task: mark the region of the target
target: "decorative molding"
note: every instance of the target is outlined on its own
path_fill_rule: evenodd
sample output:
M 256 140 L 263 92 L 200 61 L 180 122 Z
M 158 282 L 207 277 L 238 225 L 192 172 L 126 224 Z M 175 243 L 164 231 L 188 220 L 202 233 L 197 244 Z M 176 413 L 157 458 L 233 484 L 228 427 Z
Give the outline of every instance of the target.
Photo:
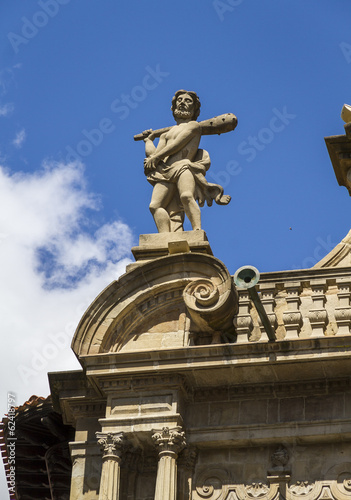
M 314 489 L 315 485 L 314 483 L 310 484 L 309 481 L 298 481 L 289 488 L 290 492 L 299 497 L 299 496 L 303 496 L 307 495 Z
M 262 398 L 282 398 L 294 396 L 324 395 L 347 391 L 351 391 L 351 381 L 348 377 L 328 381 L 324 379 L 296 382 L 291 382 L 267 384 L 239 385 L 227 387 L 219 387 L 215 388 L 211 387 L 198 389 L 194 392 L 194 402 L 213 401 L 231 401 L 235 399 Z
M 160 374 L 162 375 L 148 376 L 139 376 L 124 378 L 116 378 L 115 376 L 110 378 L 102 378 L 99 382 L 99 386 L 105 393 L 112 392 L 114 394 L 117 392 L 125 392 L 130 394 L 130 391 L 153 390 L 156 388 L 165 388 L 169 389 L 171 388 L 182 389 L 188 393 L 189 389 L 187 385 L 185 376 L 174 374 Z
M 258 483 L 253 483 L 249 486 L 245 486 L 245 490 L 248 497 L 251 498 L 259 498 L 265 496 L 266 496 L 270 489 L 270 487 L 266 484 L 260 482 Z
M 77 403 L 78 402 L 70 403 L 70 408 L 74 416 L 74 417 L 85 416 L 89 413 L 89 416 L 94 416 L 101 417 L 105 416 L 106 408 L 106 399 L 103 403 L 98 401 L 89 403 L 85 402 Z

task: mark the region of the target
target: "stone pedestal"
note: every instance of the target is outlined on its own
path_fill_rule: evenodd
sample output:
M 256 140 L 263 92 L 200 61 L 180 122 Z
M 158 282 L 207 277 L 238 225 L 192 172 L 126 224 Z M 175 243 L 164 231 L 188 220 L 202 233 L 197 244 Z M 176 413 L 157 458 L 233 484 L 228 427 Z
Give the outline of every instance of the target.
M 174 232 L 156 233 L 140 235 L 139 240 L 139 245 L 132 248 L 133 255 L 138 264 L 143 263 L 153 259 L 171 254 L 180 253 L 186 253 L 190 252 L 203 253 L 210 255 L 213 255 L 211 248 L 204 230 L 197 230 L 195 231 L 184 231 Z M 134 268 L 136 264 L 132 264 L 128 266 L 127 270 L 130 270 Z

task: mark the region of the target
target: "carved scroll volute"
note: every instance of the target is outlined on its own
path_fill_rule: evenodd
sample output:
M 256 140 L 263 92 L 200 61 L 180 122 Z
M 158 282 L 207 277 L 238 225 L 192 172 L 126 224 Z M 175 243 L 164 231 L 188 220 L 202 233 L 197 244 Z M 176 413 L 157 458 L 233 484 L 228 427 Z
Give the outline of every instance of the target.
M 193 500 L 218 500 L 226 498 L 229 490 L 228 483 L 228 473 L 225 469 L 213 468 L 209 467 L 208 469 L 203 471 L 196 479 L 195 484 L 195 488 L 193 492 Z
M 231 278 L 228 272 L 228 278 L 217 284 L 218 279 L 209 279 L 203 278 L 197 279 L 189 283 L 185 288 L 183 294 L 184 301 L 192 320 L 202 331 L 209 332 L 213 334 L 220 332 L 229 340 L 231 336 L 235 334 L 235 330 L 233 324 L 233 320 L 238 310 L 238 294 Z

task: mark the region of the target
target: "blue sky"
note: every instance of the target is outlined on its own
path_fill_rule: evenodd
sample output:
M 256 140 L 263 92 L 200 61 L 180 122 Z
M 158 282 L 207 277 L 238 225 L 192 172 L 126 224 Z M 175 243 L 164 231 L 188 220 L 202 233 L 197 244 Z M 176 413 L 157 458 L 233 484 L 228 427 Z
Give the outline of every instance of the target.
M 347 0 L 210 0 L 146 1 L 80 0 L 11 1 L 0 4 L 1 61 L 0 74 L 0 252 L 2 263 L 0 280 L 4 344 L 10 359 L 2 368 L 10 385 L 2 389 L 0 405 L 6 412 L 6 391 L 16 391 L 19 404 L 36 392 L 47 396 L 46 371 L 78 367 L 69 350 L 69 339 L 85 307 L 107 284 L 123 272 L 139 235 L 156 231 L 148 206 L 152 190 L 143 173 L 144 143 L 133 141 L 133 135 L 149 128 L 159 128 L 173 124 L 170 106 L 173 93 L 180 88 L 197 91 L 202 102 L 200 121 L 229 111 L 238 115 L 238 129 L 225 135 L 204 137 L 201 144 L 211 155 L 210 181 L 221 183 L 232 197 L 231 204 L 202 209 L 202 223 L 216 257 L 222 259 L 232 273 L 245 263 L 266 271 L 311 267 L 338 243 L 350 230 L 350 200 L 346 189 L 337 183 L 323 137 L 345 133 L 340 116 L 343 103 L 351 103 L 351 42 L 350 25 L 351 3 Z

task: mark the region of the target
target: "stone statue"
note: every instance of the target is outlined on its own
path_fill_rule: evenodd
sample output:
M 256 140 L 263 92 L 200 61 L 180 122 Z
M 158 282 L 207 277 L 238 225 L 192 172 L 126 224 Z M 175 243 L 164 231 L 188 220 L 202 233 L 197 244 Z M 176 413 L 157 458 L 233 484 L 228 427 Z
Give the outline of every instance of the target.
M 153 185 L 152 199 L 149 207 L 159 232 L 183 231 L 184 213 L 188 218 L 194 231 L 201 229 L 201 215 L 199 206 L 203 207 L 205 200 L 210 207 L 214 200 L 217 204 L 225 205 L 230 202 L 231 197 L 223 194 L 223 189 L 220 185 L 207 182 L 205 175 L 210 166 L 210 158 L 208 152 L 199 148 L 201 135 L 217 134 L 234 130 L 237 123 L 236 117 L 232 114 L 223 115 L 201 122 L 196 121 L 200 111 L 200 100 L 195 92 L 180 90 L 175 93 L 172 102 L 172 110 L 176 125 L 155 131 L 150 129 L 134 137 L 135 140 L 144 140 L 146 157 L 144 161 L 144 171 L 148 181 Z M 157 147 L 152 142 L 159 136 Z

